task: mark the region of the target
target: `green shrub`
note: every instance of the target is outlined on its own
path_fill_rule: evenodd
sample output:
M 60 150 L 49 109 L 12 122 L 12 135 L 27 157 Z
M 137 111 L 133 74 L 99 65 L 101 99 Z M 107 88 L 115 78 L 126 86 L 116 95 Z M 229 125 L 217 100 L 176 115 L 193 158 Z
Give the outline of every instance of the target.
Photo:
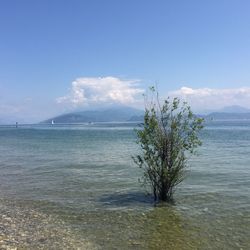
M 187 156 L 194 153 L 196 148 L 202 144 L 198 136 L 200 131 L 203 127 L 203 119 L 199 118 L 195 116 L 186 102 L 181 102 L 177 97 L 172 100 L 169 98 L 160 104 L 158 93 L 155 93 L 154 88 L 151 88 L 152 94 L 150 101 L 146 100 L 146 105 L 145 109 L 144 122 L 141 129 L 137 129 L 137 141 L 141 148 L 141 154 L 137 155 L 133 158 L 135 163 L 144 170 L 143 179 L 143 184 L 149 184 L 153 193 L 155 201 L 173 201 L 173 194 L 176 186 L 183 181 L 186 165 L 187 167 Z

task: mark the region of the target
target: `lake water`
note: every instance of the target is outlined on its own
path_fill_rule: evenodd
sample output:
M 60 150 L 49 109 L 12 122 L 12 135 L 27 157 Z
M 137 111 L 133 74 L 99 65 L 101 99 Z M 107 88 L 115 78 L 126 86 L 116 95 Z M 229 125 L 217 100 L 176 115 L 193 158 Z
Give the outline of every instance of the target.
M 201 135 L 203 143 L 197 154 L 190 159 L 186 179 L 175 192 L 175 204 L 170 206 L 154 205 L 151 197 L 146 195 L 138 180 L 142 174 L 140 169 L 134 165 L 131 156 L 139 152 L 134 129 L 135 124 L 127 123 L 53 126 L 33 125 L 19 126 L 18 128 L 5 126 L 0 126 L 0 248 L 19 247 L 26 249 L 164 249 L 250 249 L 250 121 L 213 121 L 207 124 Z

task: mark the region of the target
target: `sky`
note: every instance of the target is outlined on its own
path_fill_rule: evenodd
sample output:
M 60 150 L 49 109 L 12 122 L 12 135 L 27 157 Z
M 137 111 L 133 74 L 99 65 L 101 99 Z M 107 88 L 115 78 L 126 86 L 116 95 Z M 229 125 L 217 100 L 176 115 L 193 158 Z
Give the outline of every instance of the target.
M 238 105 L 250 108 L 250 0 L 174 0 L 69 0 L 0 0 L 0 123 L 8 121 L 37 122 L 62 113 L 114 104 L 119 104 L 142 108 L 142 95 L 149 86 L 156 84 L 161 97 L 178 96 L 188 101 L 195 111 L 219 109 L 225 106 Z

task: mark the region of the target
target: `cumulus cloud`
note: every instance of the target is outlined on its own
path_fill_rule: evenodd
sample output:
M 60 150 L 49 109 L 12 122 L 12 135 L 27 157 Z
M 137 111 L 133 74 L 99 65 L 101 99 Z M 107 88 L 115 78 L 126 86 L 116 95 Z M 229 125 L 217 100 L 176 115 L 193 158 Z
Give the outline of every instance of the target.
M 133 104 L 137 102 L 137 96 L 145 91 L 138 87 L 138 81 L 134 80 L 125 80 L 115 77 L 108 76 L 110 77 L 98 77 L 86 78 L 88 77 L 79 78 L 72 82 L 70 92 L 65 96 L 60 97 L 56 99 L 57 103 L 69 103 L 75 106 L 79 106 L 93 104 L 108 103 Z
M 194 89 L 189 87 L 183 87 L 178 90 L 173 91 L 169 92 L 169 96 L 176 96 L 181 98 L 185 100 L 193 107 L 197 110 L 212 109 L 216 109 L 228 106 L 234 105 L 238 105 L 250 108 L 250 87 L 233 88 L 223 89 L 201 88 Z

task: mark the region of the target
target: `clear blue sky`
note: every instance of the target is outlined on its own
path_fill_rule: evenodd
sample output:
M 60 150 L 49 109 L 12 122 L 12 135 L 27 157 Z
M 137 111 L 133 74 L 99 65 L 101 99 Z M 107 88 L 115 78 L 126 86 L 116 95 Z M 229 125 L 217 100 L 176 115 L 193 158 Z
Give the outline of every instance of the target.
M 174 1 L 146 0 L 36 0 L 0 0 L 0 118 L 8 112 L 19 117 L 24 116 L 26 120 L 36 120 L 65 110 L 65 105 L 61 110 L 58 103 L 54 104 L 56 99 L 67 95 L 73 81 L 81 77 L 105 77 L 110 76 L 121 79 L 141 79 L 140 88 L 144 88 L 152 83 L 157 82 L 161 93 L 166 94 L 170 91 L 178 90 L 183 86 L 195 89 L 199 88 L 224 89 L 246 87 L 250 87 L 250 0 L 244 0 L 178 0 Z M 14 110 L 14 106 L 23 106 L 18 110 Z

